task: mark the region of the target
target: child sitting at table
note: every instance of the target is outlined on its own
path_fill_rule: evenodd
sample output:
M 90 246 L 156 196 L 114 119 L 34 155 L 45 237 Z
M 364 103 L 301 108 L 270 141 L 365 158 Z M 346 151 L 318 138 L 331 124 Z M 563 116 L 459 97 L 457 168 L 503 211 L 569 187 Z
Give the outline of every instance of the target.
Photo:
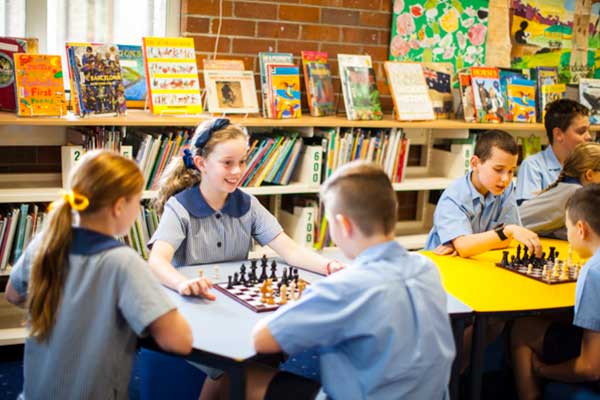
M 350 267 L 310 285 L 298 302 L 283 307 L 257 324 L 254 335 L 255 346 L 258 353 L 293 352 L 316 348 L 320 356 L 322 391 L 331 399 L 367 398 L 444 399 L 455 349 L 446 306 L 446 298 L 437 269 L 430 260 L 421 255 L 408 252 L 394 240 L 394 227 L 397 220 L 397 200 L 389 179 L 382 169 L 374 164 L 359 161 L 347 164 L 334 173 L 324 184 L 321 193 L 332 239 L 345 255 L 354 261 Z M 319 384 L 302 377 L 256 365 L 249 370 L 248 398 L 288 399 L 292 392 L 297 398 L 314 398 L 320 390 Z
M 563 323 L 537 317 L 518 319 L 514 324 L 511 334 L 511 351 L 517 390 L 520 399 L 541 399 L 541 385 L 544 380 L 553 380 L 565 382 L 590 382 L 589 387 L 598 390 L 600 377 L 600 299 L 598 295 L 600 291 L 600 214 L 597 209 L 600 202 L 600 184 L 590 184 L 577 190 L 567 202 L 566 209 L 566 224 L 569 243 L 582 259 L 591 257 L 581 270 L 576 286 L 575 295 L 574 317 L 572 324 Z
M 517 143 L 510 134 L 499 130 L 491 130 L 480 134 L 470 161 L 471 170 L 463 177 L 456 179 L 442 194 L 434 213 L 432 229 L 429 234 L 425 249 L 432 250 L 439 255 L 458 255 L 462 257 L 473 256 L 494 249 L 507 247 L 513 238 L 527 247 L 533 255 L 541 256 L 541 245 L 537 234 L 521 226 L 520 220 L 514 195 L 514 185 L 512 181 L 517 164 Z

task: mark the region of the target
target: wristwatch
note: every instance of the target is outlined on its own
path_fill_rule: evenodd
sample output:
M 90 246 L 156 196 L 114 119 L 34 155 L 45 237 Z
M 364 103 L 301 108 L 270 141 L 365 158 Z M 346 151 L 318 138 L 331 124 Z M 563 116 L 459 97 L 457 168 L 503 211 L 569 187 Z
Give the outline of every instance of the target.
M 509 238 L 505 235 L 504 230 L 504 224 L 501 224 L 494 229 L 495 232 L 502 241 L 506 240 Z

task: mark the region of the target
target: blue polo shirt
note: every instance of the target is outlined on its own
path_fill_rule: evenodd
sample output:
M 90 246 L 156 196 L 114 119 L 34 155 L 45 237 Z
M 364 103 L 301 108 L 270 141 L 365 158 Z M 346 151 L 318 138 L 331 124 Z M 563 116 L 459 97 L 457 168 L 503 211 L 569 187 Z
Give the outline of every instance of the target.
M 516 191 L 515 195 L 518 202 L 532 198 L 557 180 L 562 169 L 561 165 L 553 151 L 552 146 L 548 145 L 544 150 L 530 156 L 523 160 L 518 170 Z
M 284 351 L 291 354 L 312 348 L 319 353 L 321 380 L 325 394 L 334 399 L 442 399 L 447 397 L 447 384 L 455 352 L 453 338 L 446 307 L 446 295 L 442 287 L 437 269 L 430 260 L 419 254 L 406 252 L 395 240 L 370 247 L 359 255 L 350 267 L 310 285 L 305 291 L 301 300 L 281 308 L 267 318 L 267 327 Z
M 499 195 L 494 195 L 490 192 L 485 196 L 478 192 L 471 182 L 471 171 L 464 176 L 454 181 L 442 194 L 435 209 L 432 229 L 429 234 L 425 247 L 426 250 L 433 250 L 441 244 L 446 244 L 458 237 L 492 230 L 501 223 L 521 225 L 514 194 L 514 184 L 512 183 Z
M 600 331 L 600 298 L 598 295 L 600 292 L 600 249 L 598 249 L 582 268 L 576 284 L 576 290 L 575 311 L 573 324 L 580 327 L 594 331 Z

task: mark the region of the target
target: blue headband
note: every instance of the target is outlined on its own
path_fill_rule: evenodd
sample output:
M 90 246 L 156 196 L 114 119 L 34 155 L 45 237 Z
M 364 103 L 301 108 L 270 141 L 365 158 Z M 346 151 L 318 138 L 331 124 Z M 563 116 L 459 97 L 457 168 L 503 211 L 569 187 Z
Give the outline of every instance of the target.
M 230 124 L 230 120 L 226 118 L 217 118 L 210 122 L 205 124 L 200 125 L 197 129 L 201 129 L 197 136 L 196 142 L 194 143 L 194 147 L 199 150 L 202 150 L 211 137 L 214 132 L 222 130 Z M 188 148 L 184 149 L 182 159 L 183 157 L 184 164 L 187 169 L 197 169 L 193 161 L 193 154 Z

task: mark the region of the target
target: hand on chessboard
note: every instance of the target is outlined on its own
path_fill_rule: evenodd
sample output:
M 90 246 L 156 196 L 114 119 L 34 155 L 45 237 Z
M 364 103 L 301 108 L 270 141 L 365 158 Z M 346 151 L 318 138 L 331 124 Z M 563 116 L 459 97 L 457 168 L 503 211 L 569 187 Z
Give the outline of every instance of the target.
M 542 251 L 542 246 L 538 235 L 534 232 L 526 228 L 516 225 L 507 225 L 504 230 L 515 240 L 526 246 L 528 248 L 529 252 L 535 254 L 536 257 L 541 257 Z
M 208 290 L 212 289 L 213 285 L 210 279 L 204 277 L 198 278 L 185 280 L 179 283 L 177 287 L 177 290 L 180 295 L 189 296 L 196 296 L 203 297 L 209 300 L 215 300 L 216 296 Z
M 327 263 L 326 267 L 326 271 L 327 275 L 330 275 L 341 270 L 348 267 L 347 266 L 347 265 L 340 262 L 336 260 L 332 260 Z
M 447 243 L 449 244 L 442 244 L 433 250 L 433 253 L 437 255 L 448 256 L 457 256 L 458 254 L 453 244 L 451 243 Z

